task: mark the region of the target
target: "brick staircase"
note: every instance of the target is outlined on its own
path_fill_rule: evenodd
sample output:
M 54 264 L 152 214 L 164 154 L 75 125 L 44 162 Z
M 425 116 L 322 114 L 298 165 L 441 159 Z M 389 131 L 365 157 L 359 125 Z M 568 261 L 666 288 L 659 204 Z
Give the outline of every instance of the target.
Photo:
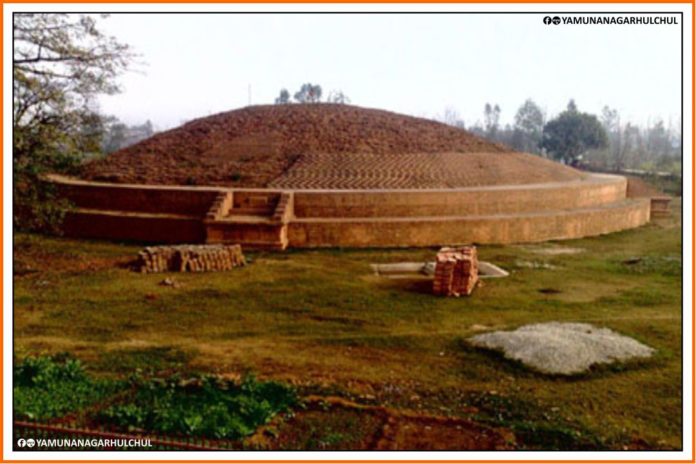
M 246 248 L 282 250 L 288 247 L 287 226 L 292 216 L 293 193 L 278 191 L 232 191 L 219 193 L 208 212 L 204 221 L 206 232 L 206 243 L 237 243 Z

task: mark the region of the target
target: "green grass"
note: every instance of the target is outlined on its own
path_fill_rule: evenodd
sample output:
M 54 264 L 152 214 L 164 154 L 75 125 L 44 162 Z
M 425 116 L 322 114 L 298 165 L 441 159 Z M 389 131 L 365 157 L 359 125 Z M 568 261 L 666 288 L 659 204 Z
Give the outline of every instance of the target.
M 609 443 L 605 443 L 596 434 L 579 426 L 561 415 L 557 409 L 547 410 L 532 402 L 518 400 L 495 394 L 480 394 L 471 396 L 469 402 L 479 410 L 471 417 L 479 422 L 497 426 L 505 426 L 511 428 L 526 449 L 559 450 L 596 450 L 610 447 Z
M 136 348 L 116 349 L 104 352 L 93 366 L 95 370 L 106 372 L 120 371 L 118 372 L 138 371 L 147 374 L 154 374 L 170 372 L 178 372 L 185 368 L 186 364 L 195 355 L 190 351 L 183 351 L 179 349 L 168 346 L 154 346 L 145 348 Z
M 194 370 L 239 375 L 251 369 L 264 378 L 295 381 L 309 389 L 323 389 L 351 397 L 374 396 L 376 402 L 398 407 L 466 416 L 474 396 L 493 391 L 512 404 L 534 404 L 541 412 L 558 411 L 563 421 L 547 423 L 561 435 L 545 442 L 562 446 L 570 428 L 584 437 L 575 443 L 620 448 L 639 439 L 654 447 L 681 448 L 681 227 L 676 216 L 640 228 L 600 237 L 548 244 L 479 247 L 480 258 L 512 271 L 508 278 L 487 280 L 470 298 L 437 298 L 431 295 L 427 283 L 389 280 L 374 276 L 368 264 L 433 259 L 434 249 L 366 250 L 299 250 L 280 253 L 250 253 L 251 265 L 223 273 L 142 275 L 115 264 L 135 257 L 139 246 L 16 235 L 15 257 L 33 270 L 15 278 L 15 342 L 17 354 L 67 352 L 92 363 L 101 375 L 115 376 L 139 367 L 145 371 Z M 596 370 L 580 378 L 564 379 L 538 375 L 497 356 L 467 348 L 466 337 L 487 329 L 511 329 L 524 324 L 554 320 L 586 322 L 608 327 L 656 348 L 657 356 L 649 362 Z M 584 249 L 578 254 L 549 255 L 542 250 L 556 246 Z M 181 284 L 176 288 L 157 285 L 165 276 L 174 278 Z M 502 425 L 520 422 L 503 414 Z

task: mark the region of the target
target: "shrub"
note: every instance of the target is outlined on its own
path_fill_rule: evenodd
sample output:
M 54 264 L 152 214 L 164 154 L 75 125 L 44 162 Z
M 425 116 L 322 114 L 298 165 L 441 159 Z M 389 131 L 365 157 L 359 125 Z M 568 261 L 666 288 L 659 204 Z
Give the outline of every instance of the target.
M 19 362 L 15 362 L 13 391 L 14 397 L 14 416 L 19 419 L 41 420 L 60 417 L 70 412 L 75 412 L 100 401 L 116 392 L 120 386 L 116 381 L 94 379 L 88 376 L 79 360 L 69 358 L 62 360 L 55 358 L 41 356 L 39 357 L 28 357 Z
M 166 433 L 177 433 L 218 438 L 238 439 L 251 434 L 261 425 L 266 423 L 277 414 L 288 410 L 298 401 L 294 389 L 275 382 L 261 382 L 250 376 L 237 384 L 211 376 L 202 376 L 184 381 L 175 376 L 167 379 L 154 379 L 150 380 L 134 379 L 133 387 L 137 391 L 130 401 L 109 407 L 100 414 L 98 419 L 130 429 L 141 429 Z
M 18 230 L 59 233 L 65 213 L 71 206 L 70 202 L 57 196 L 54 185 L 42 180 L 42 176 L 49 172 L 58 172 L 73 174 L 79 162 L 79 158 L 75 156 L 37 156 L 25 157 L 21 160 L 15 159 L 13 165 L 13 226 Z

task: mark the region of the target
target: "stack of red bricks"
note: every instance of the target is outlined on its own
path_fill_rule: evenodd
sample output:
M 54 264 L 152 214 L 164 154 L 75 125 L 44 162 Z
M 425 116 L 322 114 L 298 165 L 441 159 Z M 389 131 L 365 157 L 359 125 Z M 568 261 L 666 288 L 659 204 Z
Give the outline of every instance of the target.
M 226 271 L 238 266 L 244 266 L 246 262 L 240 245 L 193 245 L 159 246 L 148 247 L 139 252 L 137 268 L 141 273 L 166 272 L 194 272 L 217 271 Z
M 437 255 L 433 289 L 434 295 L 447 296 L 453 296 L 470 295 L 478 282 L 478 264 L 477 251 L 475 246 L 466 246 L 457 248 L 442 248 Z

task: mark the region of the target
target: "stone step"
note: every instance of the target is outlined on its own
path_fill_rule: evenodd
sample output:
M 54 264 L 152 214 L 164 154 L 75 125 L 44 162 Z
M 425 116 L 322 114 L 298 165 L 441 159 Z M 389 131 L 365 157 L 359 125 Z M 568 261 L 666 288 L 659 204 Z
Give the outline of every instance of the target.
M 243 221 L 230 220 L 206 222 L 206 243 L 238 243 L 245 247 L 269 249 L 284 249 L 288 246 L 287 233 L 287 224 L 281 224 L 274 222 L 267 218 L 261 220 L 255 219 L 247 222 Z
M 232 208 L 227 212 L 227 217 L 234 216 L 254 216 L 271 217 L 274 211 L 267 208 L 262 208 L 240 207 L 236 208 Z
M 264 224 L 273 225 L 280 223 L 269 216 L 251 215 L 233 215 L 231 216 L 227 216 L 219 220 L 215 221 L 216 222 L 227 224 Z

